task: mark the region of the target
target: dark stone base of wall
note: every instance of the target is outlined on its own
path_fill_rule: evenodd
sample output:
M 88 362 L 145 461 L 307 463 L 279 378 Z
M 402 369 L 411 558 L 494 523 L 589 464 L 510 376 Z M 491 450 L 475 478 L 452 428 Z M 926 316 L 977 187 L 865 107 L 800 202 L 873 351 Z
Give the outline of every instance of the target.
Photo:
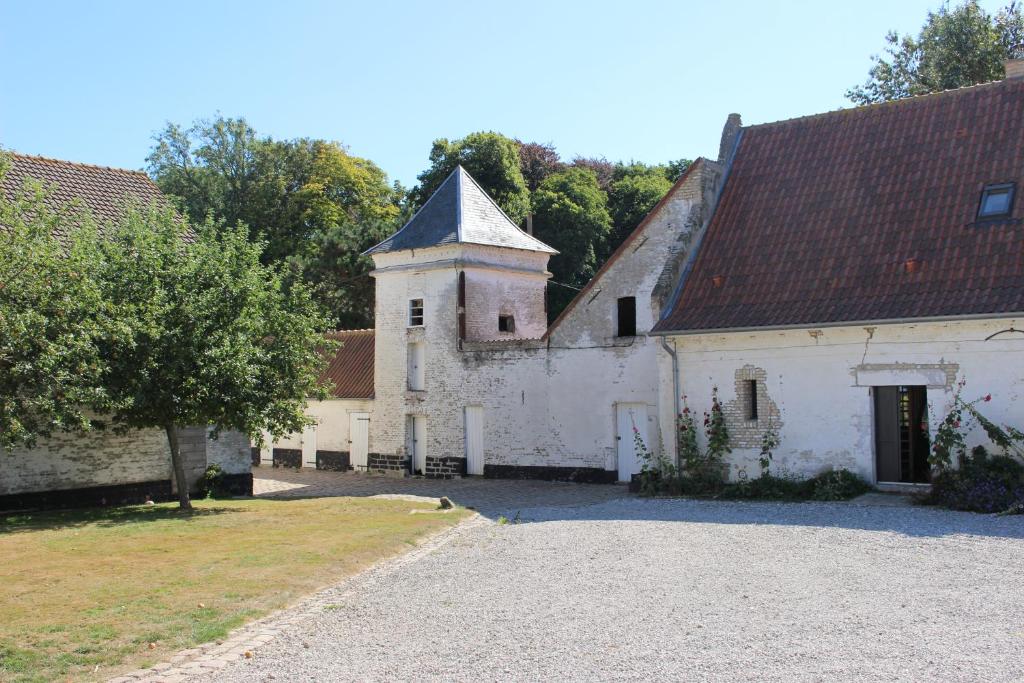
M 230 494 L 236 496 L 253 496 L 253 474 L 250 472 L 233 474 L 225 473 L 223 476 L 222 485 L 225 491 Z
M 349 452 L 341 451 L 335 451 L 317 450 L 316 455 L 316 469 L 320 470 L 337 471 L 346 471 L 351 469 Z
M 251 464 L 254 468 L 260 466 L 261 460 L 261 455 L 259 447 L 251 447 Z
M 567 481 L 581 483 L 597 483 L 608 484 L 617 482 L 617 472 L 596 468 L 585 468 L 541 466 L 496 465 L 484 464 L 484 478 L 509 479 L 523 479 L 557 481 Z
M 408 458 L 404 456 L 375 453 L 369 453 L 367 469 L 372 471 L 376 470 L 399 471 L 408 471 L 409 467 Z
M 10 511 L 34 509 L 57 509 L 136 504 L 144 503 L 147 497 L 155 502 L 169 501 L 173 499 L 171 480 L 145 482 L 54 491 L 13 494 L 0 496 L 0 511 Z M 250 496 L 252 491 L 252 479 L 249 473 L 249 492 Z
M 426 470 L 423 474 L 428 478 L 450 479 L 458 476 L 462 476 L 466 474 L 466 458 L 450 457 L 436 458 L 427 456 L 426 461 Z
M 273 467 L 282 467 L 299 468 L 302 464 L 302 453 L 301 449 L 274 448 L 272 452 Z

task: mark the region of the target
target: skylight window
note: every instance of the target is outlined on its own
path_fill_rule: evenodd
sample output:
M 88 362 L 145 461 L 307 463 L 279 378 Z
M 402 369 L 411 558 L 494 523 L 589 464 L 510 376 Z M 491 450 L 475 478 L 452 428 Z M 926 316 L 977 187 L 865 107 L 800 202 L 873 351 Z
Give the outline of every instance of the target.
M 1013 183 L 988 185 L 984 188 L 978 213 L 978 219 L 996 218 L 1009 216 L 1012 210 L 1015 187 Z

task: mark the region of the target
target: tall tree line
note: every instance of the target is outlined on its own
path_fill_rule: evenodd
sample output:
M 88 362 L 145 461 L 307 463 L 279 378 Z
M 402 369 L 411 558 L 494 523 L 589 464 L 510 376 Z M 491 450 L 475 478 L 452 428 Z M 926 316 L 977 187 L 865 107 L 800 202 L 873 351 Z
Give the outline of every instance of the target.
M 368 327 L 373 325 L 373 281 L 368 275 L 373 263 L 361 253 L 392 233 L 423 204 L 457 165 L 464 166 L 516 224 L 525 227 L 529 219 L 538 237 L 561 251 L 552 261 L 553 282 L 548 312 L 556 316 L 668 189 L 690 162 L 684 159 L 662 165 L 614 162 L 601 158 L 579 158 L 564 162 L 552 145 L 518 140 L 493 132 L 476 132 L 457 140 L 439 139 L 432 143 L 428 167 L 418 177 L 418 184 L 409 191 L 392 182 L 374 162 L 351 155 L 341 143 L 312 139 L 278 140 L 260 136 L 245 120 L 220 117 L 184 127 L 170 123 L 159 135 L 147 160 L 149 173 L 165 193 L 179 199 L 182 210 L 195 222 L 213 218 L 227 225 L 245 224 L 252 239 L 265 242 L 264 263 L 282 265 L 291 281 L 306 283 L 340 328 Z

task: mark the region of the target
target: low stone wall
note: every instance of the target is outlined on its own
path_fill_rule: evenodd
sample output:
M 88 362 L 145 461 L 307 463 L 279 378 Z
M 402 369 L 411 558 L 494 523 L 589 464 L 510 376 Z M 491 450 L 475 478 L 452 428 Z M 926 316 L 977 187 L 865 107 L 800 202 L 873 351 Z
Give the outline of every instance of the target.
M 272 452 L 273 462 L 273 467 L 288 467 L 297 468 L 301 467 L 302 461 L 302 453 L 301 449 L 282 448 L 274 448 Z
M 579 483 L 615 483 L 617 479 L 617 472 L 598 468 L 578 467 L 532 466 L 502 465 L 484 464 L 484 477 L 498 479 L 523 479 L 557 481 L 567 481 Z
M 351 469 L 350 460 L 350 453 L 346 451 L 317 450 L 316 455 L 316 469 L 320 470 L 335 471 L 347 471 Z

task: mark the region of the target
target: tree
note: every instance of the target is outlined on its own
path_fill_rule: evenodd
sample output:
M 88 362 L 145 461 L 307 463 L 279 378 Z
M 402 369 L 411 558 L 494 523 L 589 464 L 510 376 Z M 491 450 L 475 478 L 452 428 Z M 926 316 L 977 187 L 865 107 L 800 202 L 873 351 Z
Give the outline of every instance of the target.
M 86 430 L 94 426 L 89 413 L 110 408 L 110 398 L 101 386 L 106 367 L 97 345 L 99 339 L 116 337 L 117 329 L 105 306 L 94 276 L 99 266 L 95 225 L 85 210 L 75 206 L 53 208 L 50 188 L 31 180 L 10 196 L 0 190 L 0 338 L 0 447 L 31 446 L 39 439 L 59 430 Z M 0 184 L 7 173 L 10 160 L 0 154 Z
M 559 251 L 551 260 L 550 267 L 554 282 L 574 288 L 581 288 L 597 271 L 599 254 L 611 230 L 611 219 L 608 212 L 606 195 L 602 192 L 595 174 L 587 168 L 571 167 L 544 180 L 533 195 L 535 233 L 537 237 Z M 572 298 L 573 290 L 557 284 L 549 290 L 549 317 L 555 318 Z
M 230 227 L 210 220 L 193 230 L 171 210 L 153 207 L 132 209 L 122 223 L 107 228 L 108 239 L 101 241 L 102 268 L 98 277 L 102 295 L 123 325 L 127 334 L 100 342 L 99 348 L 108 365 L 104 386 L 113 403 L 112 423 L 119 429 L 162 428 L 167 435 L 181 508 L 191 508 L 177 436 L 178 428 L 188 425 L 214 425 L 215 433 L 225 429 L 239 430 L 260 442 L 263 429 L 276 436 L 299 430 L 308 423 L 303 410 L 308 396 L 322 397 L 324 389 L 316 384 L 325 342 L 320 332 L 327 324 L 303 283 L 286 288 L 279 268 L 260 263 L 264 244 L 250 241 L 245 226 Z
M 318 301 L 338 312 L 341 324 L 365 328 L 372 324 L 373 300 L 368 273 L 373 264 L 359 254 L 398 228 L 404 192 L 399 185 L 390 185 L 386 174 L 371 161 L 351 155 L 341 143 L 303 138 L 283 142 L 259 136 L 245 120 L 219 117 L 211 121 L 196 121 L 188 130 L 171 123 L 159 134 L 148 160 L 150 174 L 164 192 L 180 198 L 182 208 L 193 222 L 200 223 L 211 217 L 230 227 L 241 222 L 250 226 L 250 239 L 267 243 L 261 260 L 266 264 L 290 262 L 293 277 L 309 283 Z M 316 246 L 331 245 L 326 252 L 317 251 Z
M 535 191 L 543 180 L 553 173 L 563 170 L 565 166 L 553 145 L 549 143 L 545 144 L 532 142 L 526 143 L 515 140 L 519 147 L 520 165 L 522 174 L 530 192 Z
M 847 91 L 846 96 L 857 104 L 870 104 L 984 83 L 1002 78 L 1004 61 L 1013 56 L 1013 49 L 1024 41 L 1024 17 L 1017 1 L 1012 2 L 993 16 L 984 11 L 975 0 L 969 0 L 951 10 L 946 4 L 936 12 L 930 12 L 917 37 L 890 32 L 886 36 L 888 58 L 873 56 L 874 65 L 870 68 L 868 81 Z
M 615 176 L 615 172 L 616 164 L 607 160 L 605 157 L 596 157 L 590 158 L 578 156 L 573 159 L 572 167 L 588 169 L 593 172 L 598 182 L 600 189 L 605 192 L 609 190 Z
M 430 154 L 430 167 L 418 176 L 419 185 L 412 191 L 412 201 L 417 206 L 422 206 L 456 167 L 461 164 L 516 224 L 522 224 L 530 210 L 530 196 L 521 168 L 519 146 L 516 141 L 494 132 L 475 132 L 453 142 L 443 138 L 434 141 Z
M 608 204 L 614 227 L 606 246 L 605 259 L 632 232 L 668 191 L 672 185 L 665 167 L 633 163 L 627 166 L 623 165 L 617 168 L 615 174 L 616 178 L 610 185 L 608 193 Z

